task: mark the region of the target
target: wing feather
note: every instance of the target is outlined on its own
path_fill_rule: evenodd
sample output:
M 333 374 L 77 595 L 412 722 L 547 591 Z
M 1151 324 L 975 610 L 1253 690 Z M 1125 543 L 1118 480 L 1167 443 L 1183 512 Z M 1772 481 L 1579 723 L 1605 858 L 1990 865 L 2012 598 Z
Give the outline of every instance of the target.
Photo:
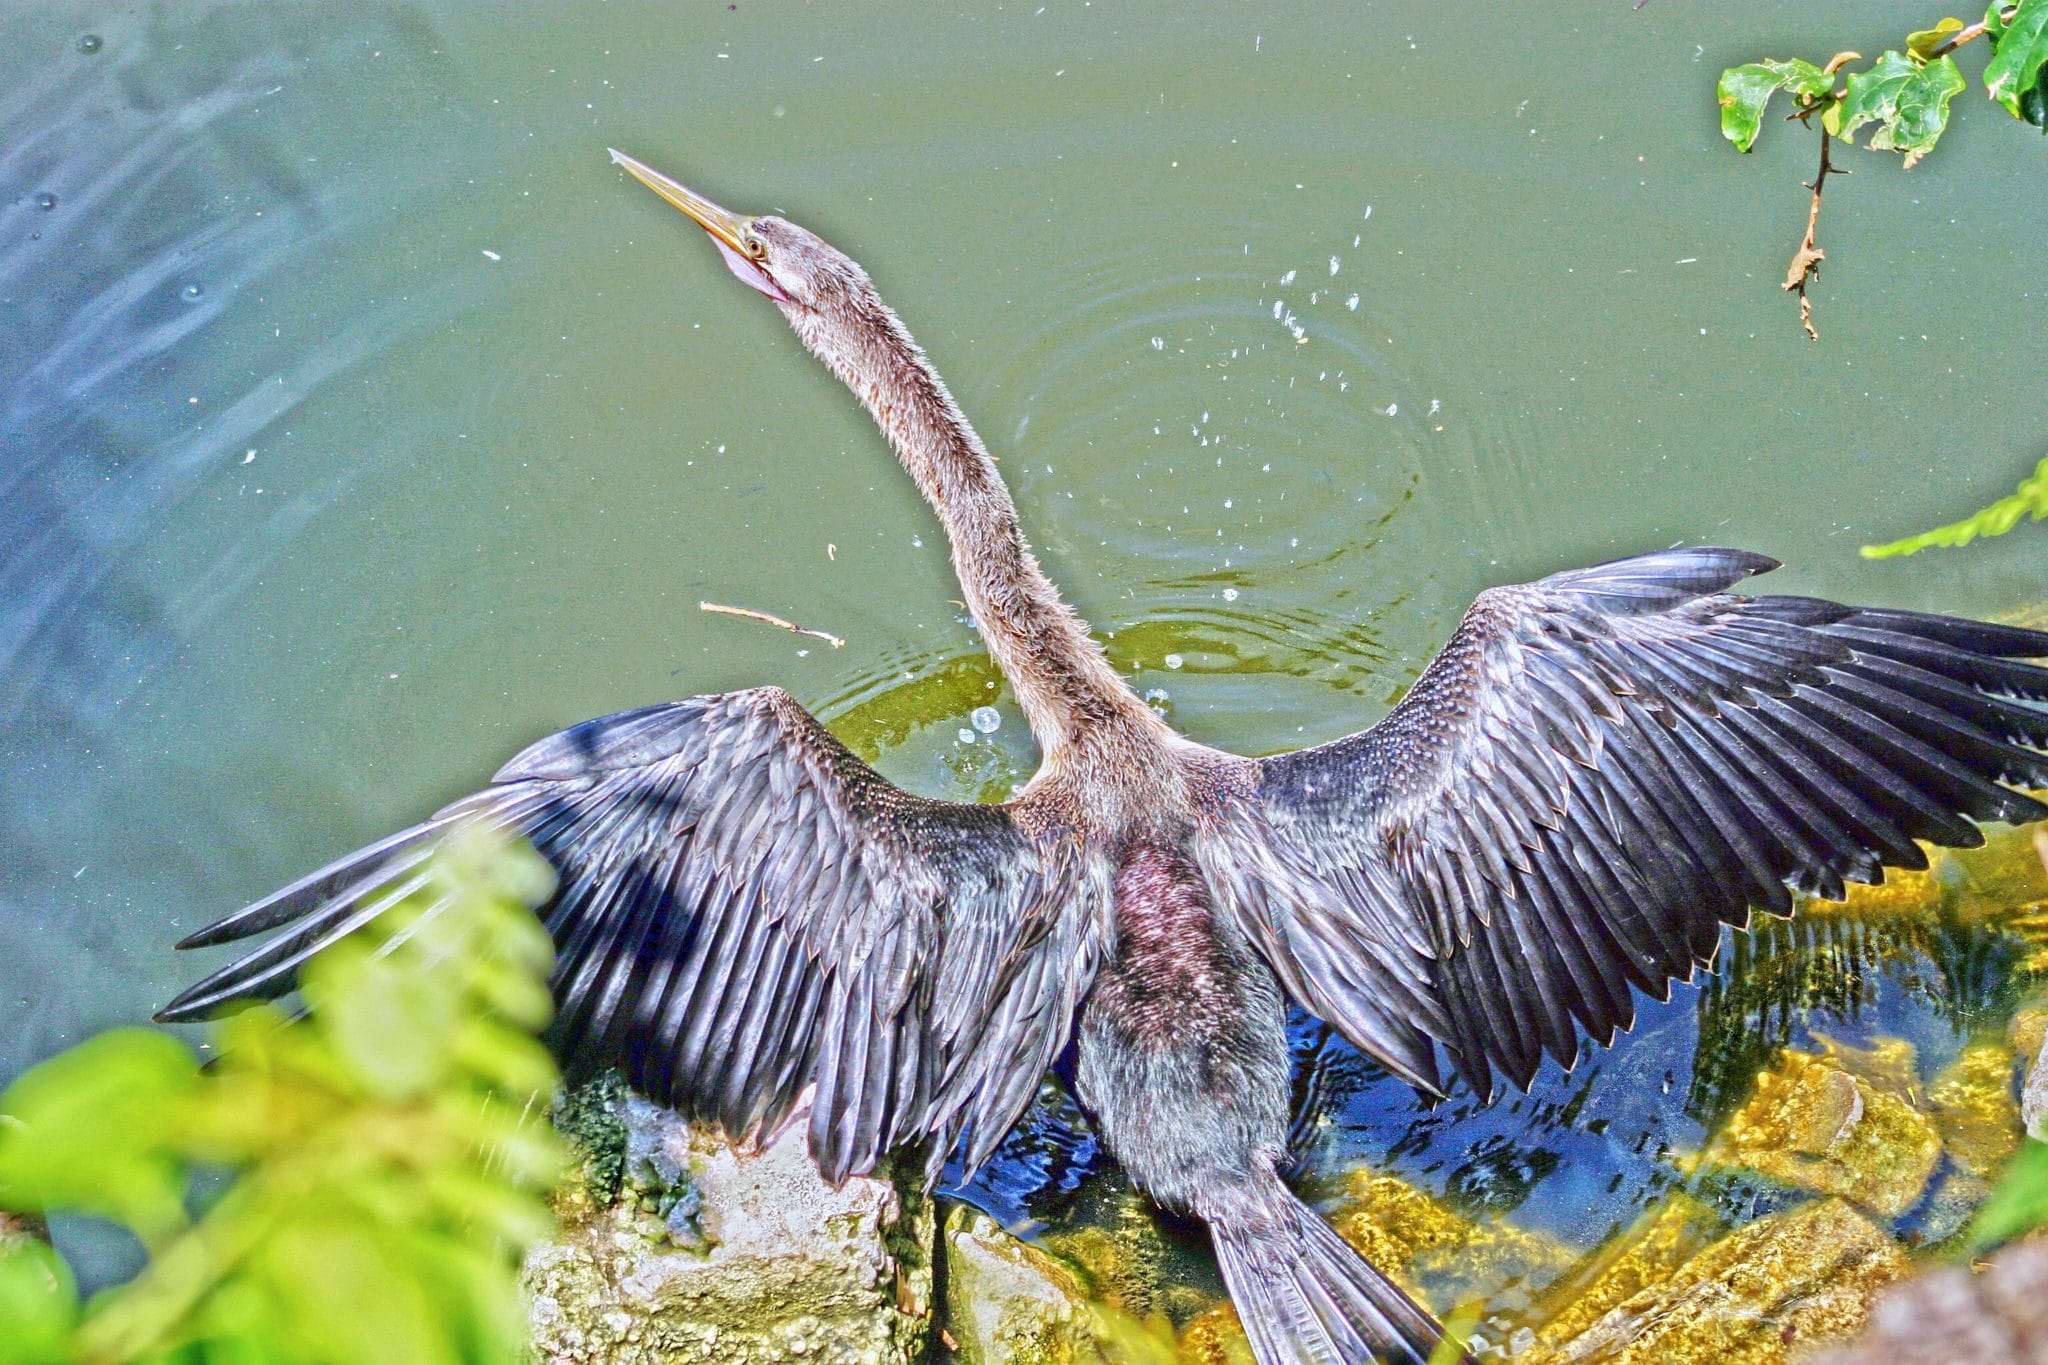
M 618 1065 L 642 1091 L 743 1138 L 780 1126 L 812 1085 L 811 1147 L 828 1179 L 867 1171 L 894 1146 L 931 1138 L 931 1172 L 967 1131 L 981 1159 L 1012 1124 L 1066 1037 L 1107 927 L 1107 888 L 1085 875 L 1069 836 L 1025 806 L 985 807 L 923 800 L 886 783 L 777 688 L 651 706 L 579 725 L 531 746 L 502 768 L 490 788 L 327 867 L 187 940 L 195 947 L 280 929 L 276 936 L 178 997 L 160 1017 L 192 1019 L 235 997 L 287 990 L 304 959 L 421 885 L 421 866 L 439 837 L 470 819 L 522 832 L 558 870 L 558 889 L 541 914 L 556 943 L 557 1045 L 571 1077 Z
M 1795 892 L 1840 899 L 1848 884 L 1880 881 L 1885 866 L 1926 867 L 1921 840 L 1960 847 L 1983 842 L 1975 821 L 2042 819 L 2048 806 L 2015 787 L 2048 787 L 2048 667 L 2048 635 L 2012 627 L 1793 597 L 1742 597 L 1727 590 L 1775 562 L 1735 550 L 1667 550 L 1484 593 L 1413 689 L 1378 726 L 1323 746 L 1250 764 L 1237 777 L 1250 799 L 1221 803 L 1198 837 L 1198 854 L 1228 907 L 1298 999 L 1411 1081 L 1431 1088 L 1434 1062 L 1395 1042 L 1404 1023 L 1447 1050 L 1456 1069 L 1484 1093 L 1497 1073 L 1525 1087 L 1546 1054 L 1569 1066 L 1581 1032 L 1603 1043 L 1633 1022 L 1637 992 L 1666 998 L 1671 982 L 1710 962 L 1724 925 L 1744 925 L 1752 907 L 1789 913 Z M 1388 985 L 1414 981 L 1419 1006 Z

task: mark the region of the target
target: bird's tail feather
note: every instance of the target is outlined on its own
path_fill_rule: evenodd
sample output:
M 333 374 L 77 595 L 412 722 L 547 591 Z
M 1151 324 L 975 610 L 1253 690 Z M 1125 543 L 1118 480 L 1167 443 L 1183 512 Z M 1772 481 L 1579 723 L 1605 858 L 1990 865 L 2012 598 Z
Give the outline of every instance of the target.
M 1326 1222 L 1276 1183 L 1272 1196 L 1261 1201 L 1257 1217 L 1211 1217 L 1210 1228 L 1223 1276 L 1260 1365 L 1368 1365 L 1375 1361 L 1427 1365 L 1443 1337 L 1443 1329 L 1430 1314 L 1349 1247 Z

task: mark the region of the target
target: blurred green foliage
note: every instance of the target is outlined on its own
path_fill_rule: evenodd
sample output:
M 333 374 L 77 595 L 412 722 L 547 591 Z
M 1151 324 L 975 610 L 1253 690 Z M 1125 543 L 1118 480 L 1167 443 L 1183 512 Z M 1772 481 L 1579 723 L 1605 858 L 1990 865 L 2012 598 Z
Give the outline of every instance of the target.
M 2010 530 L 2024 517 L 2037 521 L 2048 518 L 2048 459 L 2043 459 L 2013 494 L 1991 504 L 1964 520 L 1886 544 L 1862 547 L 1861 554 L 1871 559 L 1911 554 L 1933 546 L 1962 546 L 1981 536 L 1996 536 Z
M 1976 1255 L 2048 1224 L 2048 1143 L 2030 1137 L 2023 1142 L 1994 1189 L 1977 1211 L 1964 1238 L 1967 1254 Z
M 563 1163 L 562 1144 L 545 1118 L 558 1071 L 535 1035 L 550 1019 L 551 942 L 529 910 L 548 894 L 553 874 L 531 850 L 508 848 L 475 834 L 439 852 L 425 885 L 316 957 L 303 972 L 304 1018 L 261 1004 L 217 1024 L 219 1061 L 203 1072 L 186 1046 L 163 1033 L 128 1028 L 100 1036 L 27 1072 L 0 1099 L 0 1208 L 92 1214 L 131 1229 L 150 1257 L 138 1277 L 80 1304 L 69 1269 L 49 1248 L 28 1240 L 0 1250 L 0 1362 L 462 1362 L 524 1359 L 527 1346 L 517 1258 L 553 1225 L 546 1199 Z M 226 1191 L 195 1216 L 194 1175 L 211 1170 L 233 1174 Z

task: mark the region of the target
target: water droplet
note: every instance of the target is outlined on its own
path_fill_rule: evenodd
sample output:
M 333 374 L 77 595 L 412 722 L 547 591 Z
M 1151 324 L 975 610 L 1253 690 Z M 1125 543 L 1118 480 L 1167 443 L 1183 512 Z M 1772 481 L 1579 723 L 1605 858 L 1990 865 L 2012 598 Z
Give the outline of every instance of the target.
M 181 292 L 183 298 L 189 301 L 196 300 L 202 297 L 205 293 L 204 286 L 195 282 L 186 285 Z
M 1169 653 L 1164 660 L 1165 666 L 1170 670 L 1178 670 L 1183 667 L 1184 659 L 1179 653 Z
M 88 33 L 79 37 L 76 43 L 77 51 L 85 55 L 91 55 L 100 51 L 103 46 L 103 40 L 99 35 Z
M 1164 342 L 1163 337 L 1156 335 L 1150 338 L 1150 344 L 1155 351 L 1163 351 L 1164 347 Z
M 58 199 L 54 193 L 42 192 L 35 195 L 35 201 L 38 208 L 47 211 L 53 210 L 57 205 Z
M 1239 593 L 1237 589 L 1233 588 L 1225 588 L 1222 592 L 1223 601 L 1229 602 L 1237 600 Z
M 957 731 L 957 739 L 960 744 L 971 745 L 976 742 L 976 734 L 972 729 L 962 728 Z
M 1329 272 L 1332 277 L 1339 273 L 1341 263 L 1339 256 L 1333 255 L 1329 259 Z
M 975 709 L 970 716 L 970 722 L 975 730 L 983 734 L 994 734 L 1001 725 L 1001 713 L 993 706 L 983 706 Z
M 1280 284 L 1284 285 L 1291 284 L 1296 278 L 1298 271 L 1291 269 L 1280 278 Z
M 1351 294 L 1346 301 L 1346 308 L 1352 311 L 1356 311 L 1360 305 L 1361 299 L 1359 294 Z

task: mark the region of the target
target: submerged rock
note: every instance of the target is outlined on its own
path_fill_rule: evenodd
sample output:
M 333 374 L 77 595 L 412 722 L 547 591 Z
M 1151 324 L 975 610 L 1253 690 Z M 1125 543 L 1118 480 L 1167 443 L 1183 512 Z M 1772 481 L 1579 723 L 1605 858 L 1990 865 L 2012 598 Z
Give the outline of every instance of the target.
M 1575 1262 L 1578 1253 L 1551 1237 L 1517 1228 L 1502 1220 L 1468 1218 L 1443 1201 L 1394 1176 L 1360 1167 L 1343 1178 L 1340 1196 L 1327 1214 L 1338 1232 L 1370 1262 L 1441 1315 L 1466 1300 L 1481 1299 L 1500 1310 L 1527 1307 L 1535 1292 Z
M 1897 1242 L 1843 1199 L 1829 1198 L 1766 1217 L 1732 1232 L 1688 1260 L 1671 1275 L 1646 1286 L 1561 1343 L 1548 1336 L 1520 1358 L 1541 1365 L 1612 1362 L 1616 1365 L 1676 1361 L 1713 1361 L 1721 1365 L 1778 1365 L 1818 1343 L 1842 1338 L 1863 1326 L 1875 1291 L 1910 1275 L 1911 1265 Z
M 946 1343 L 964 1365 L 1110 1365 L 1095 1332 L 1088 1286 L 1072 1267 L 1036 1247 L 1011 1236 L 986 1214 L 961 1204 L 951 1209 L 944 1226 Z
M 882 1178 L 853 1178 L 836 1191 L 822 1180 L 808 1154 L 801 1115 L 759 1153 L 742 1155 L 715 1134 L 632 1096 L 600 1096 L 593 1113 L 609 1112 L 617 1123 L 586 1122 L 606 1142 L 556 1197 L 560 1233 L 528 1253 L 525 1270 L 536 1354 L 551 1362 L 762 1364 L 789 1361 L 900 1365 L 925 1360 L 930 1318 L 932 1214 L 927 1200 Z
M 2012 1053 L 2002 1041 L 1970 1042 L 1928 1087 L 1928 1104 L 1948 1154 L 1964 1172 L 1979 1179 L 1989 1179 L 2004 1169 L 2017 1149 L 2023 1133 L 2020 1109 L 2014 1098 Z
M 2039 1365 L 2048 1361 L 2048 1240 L 2038 1239 L 2004 1249 L 1977 1274 L 1956 1266 L 1940 1267 L 1885 1292 L 1872 1310 L 1865 1333 L 1854 1342 L 1815 1356 L 1809 1365 Z
M 1694 1256 L 1712 1244 L 1725 1231 L 1720 1220 L 1706 1204 L 1683 1192 L 1673 1195 L 1550 1290 L 1546 1297 L 1554 1305 L 1539 1332 L 1539 1340 L 1550 1349 L 1571 1341 L 1620 1304 L 1669 1279 Z
M 1754 1092 L 1702 1154 L 1703 1167 L 1730 1163 L 1787 1186 L 1844 1197 L 1883 1217 L 1894 1218 L 1920 1202 L 1942 1153 L 1941 1136 L 1933 1121 L 1884 1084 L 1847 1070 L 1840 1059 L 1787 1050 L 1772 1069 L 1759 1074 Z
M 1256 1365 L 1249 1341 L 1233 1306 L 1226 1302 L 1215 1306 L 1192 1319 L 1180 1334 L 1177 1349 L 1178 1361 L 1183 1365 Z

